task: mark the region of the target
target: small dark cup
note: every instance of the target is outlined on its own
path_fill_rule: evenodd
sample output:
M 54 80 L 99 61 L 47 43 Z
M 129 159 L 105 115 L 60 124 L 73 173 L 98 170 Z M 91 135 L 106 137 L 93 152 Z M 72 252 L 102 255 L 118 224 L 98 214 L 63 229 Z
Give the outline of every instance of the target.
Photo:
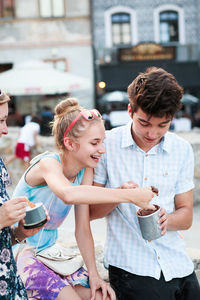
M 153 240 L 158 238 L 161 237 L 161 231 L 163 230 L 159 229 L 159 225 L 160 226 L 158 223 L 160 210 L 160 206 L 156 205 L 154 205 L 156 209 L 157 210 L 150 210 L 140 209 L 137 211 L 137 215 L 140 227 L 141 232 L 144 239 L 149 240 Z
M 28 206 L 27 205 L 26 212 L 24 228 L 27 229 L 31 229 L 39 227 L 46 223 L 47 221 L 44 207 L 42 203 L 36 203 L 36 206 L 32 208 L 31 208 Z

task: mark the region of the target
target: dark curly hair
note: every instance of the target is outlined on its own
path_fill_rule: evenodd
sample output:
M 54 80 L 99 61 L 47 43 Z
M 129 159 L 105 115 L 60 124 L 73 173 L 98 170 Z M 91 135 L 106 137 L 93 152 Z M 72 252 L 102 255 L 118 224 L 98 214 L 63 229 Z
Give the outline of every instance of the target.
M 181 99 L 183 95 L 183 88 L 179 85 L 174 76 L 163 69 L 155 67 L 147 68 L 144 73 L 140 73 L 132 83 L 128 87 L 128 95 L 132 112 L 133 113 L 137 111 L 140 107 L 148 116 L 162 117 L 164 116 L 172 118 L 181 107 L 182 106 Z

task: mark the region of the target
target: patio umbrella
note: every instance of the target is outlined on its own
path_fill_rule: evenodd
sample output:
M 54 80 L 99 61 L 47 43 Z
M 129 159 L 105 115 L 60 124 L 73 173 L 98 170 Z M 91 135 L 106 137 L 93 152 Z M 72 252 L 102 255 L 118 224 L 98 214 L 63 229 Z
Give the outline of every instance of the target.
M 127 93 L 123 91 L 115 91 L 107 93 L 106 93 L 102 96 L 99 98 L 99 103 L 101 104 L 114 102 L 118 102 L 129 103 L 129 101 Z
M 55 69 L 50 65 L 41 61 L 30 60 L 20 64 L 16 64 L 13 69 L 0 73 L 0 88 L 11 95 L 15 96 L 30 95 L 37 95 L 50 94 L 48 95 L 67 93 L 71 93 L 72 91 L 85 90 L 90 88 L 90 80 L 70 73 L 66 72 L 59 71 Z
M 187 94 L 184 94 L 181 100 L 181 101 L 185 106 L 185 104 L 188 105 L 193 105 L 198 103 L 199 101 L 200 100 L 196 97 L 190 94 L 186 93 Z

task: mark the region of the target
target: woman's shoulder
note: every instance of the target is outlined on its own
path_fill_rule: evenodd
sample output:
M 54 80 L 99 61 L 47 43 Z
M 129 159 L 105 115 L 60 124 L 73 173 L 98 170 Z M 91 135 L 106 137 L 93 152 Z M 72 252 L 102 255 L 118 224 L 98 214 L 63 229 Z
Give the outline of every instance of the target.
M 45 158 L 53 158 L 57 160 L 61 163 L 60 157 L 58 153 L 57 152 L 53 152 L 47 151 L 45 152 L 40 154 L 33 158 L 30 163 L 32 165 L 36 163 L 42 159 Z

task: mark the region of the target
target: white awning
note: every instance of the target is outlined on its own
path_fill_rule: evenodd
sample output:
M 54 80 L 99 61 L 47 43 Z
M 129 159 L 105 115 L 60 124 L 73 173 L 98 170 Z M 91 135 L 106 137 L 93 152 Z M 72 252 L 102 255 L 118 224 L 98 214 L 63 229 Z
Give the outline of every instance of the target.
M 58 71 L 48 64 L 40 61 L 35 61 L 31 60 L 26 62 L 15 65 L 13 69 L 0 73 L 0 89 L 11 95 L 15 96 L 20 95 L 32 95 L 51 94 L 55 94 L 70 93 L 76 91 L 82 90 L 86 90 L 91 88 L 91 84 L 90 80 L 67 72 Z

